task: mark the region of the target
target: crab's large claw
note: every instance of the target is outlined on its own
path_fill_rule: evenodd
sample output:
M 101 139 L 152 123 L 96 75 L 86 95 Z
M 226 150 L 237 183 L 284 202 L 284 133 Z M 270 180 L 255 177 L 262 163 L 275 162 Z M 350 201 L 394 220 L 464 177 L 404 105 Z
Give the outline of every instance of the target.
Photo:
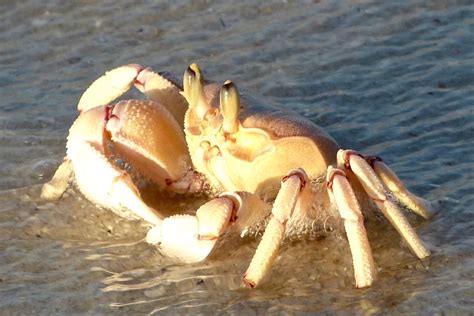
M 143 68 L 139 65 L 135 64 L 130 64 L 124 66 L 118 67 L 105 73 L 105 74 L 93 82 L 83 94 L 80 99 L 77 107 L 80 112 L 85 112 L 91 109 L 109 104 L 111 102 L 129 90 L 134 83 L 136 78 Z M 73 174 L 73 168 L 71 163 L 66 156 L 64 162 L 59 166 L 52 179 L 47 183 L 43 185 L 41 195 L 42 199 L 51 200 L 58 199 L 64 192 L 68 186 Z M 94 130 L 96 126 L 89 126 Z
M 107 131 L 111 133 L 111 137 L 116 152 L 127 161 L 142 175 L 160 185 L 165 186 L 171 181 L 175 181 L 183 177 L 190 164 L 190 160 L 182 129 L 171 114 L 159 103 L 149 100 L 129 100 L 117 103 L 111 110 L 110 117 L 106 125 Z
M 172 115 L 182 128 L 183 128 L 185 113 L 188 105 L 186 100 L 181 93 L 181 88 L 177 82 L 167 73 L 157 73 L 148 68 L 146 68 L 140 72 L 135 81 L 135 87 L 146 95 L 149 99 L 157 102 L 164 106 Z
M 135 171 L 161 185 L 166 186 L 183 177 L 190 164 L 190 160 L 182 128 L 175 118 L 181 114 L 184 99 L 179 93 L 179 88 L 159 75 L 138 65 L 132 64 L 113 69 L 92 83 L 80 100 L 78 106 L 80 114 L 70 130 L 67 146 L 67 157 L 50 182 L 44 185 L 42 192 L 44 198 L 57 198 L 64 192 L 73 172 L 79 188 L 88 199 L 101 206 L 112 210 L 125 217 L 138 217 L 156 225 L 161 224 L 161 217 L 152 209 L 142 202 L 138 190 L 133 183 L 129 174 L 116 166 L 113 160 L 117 156 L 127 161 Z M 134 83 L 142 92 L 161 101 L 123 101 L 113 105 L 105 105 L 125 93 Z M 173 116 L 167 108 L 177 111 Z M 172 107 L 176 105 L 177 110 Z
M 161 224 L 161 217 L 141 200 L 139 193 L 128 174 L 114 165 L 109 158 L 108 144 L 109 140 L 105 127 L 110 109 L 105 107 L 98 107 L 82 112 L 71 128 L 68 139 L 67 148 L 67 157 L 71 162 L 75 175 L 76 182 L 81 192 L 93 203 L 111 210 L 123 217 L 134 218 L 141 218 L 154 225 Z
M 430 255 L 430 251 L 419 237 L 402 212 L 395 202 L 386 194 L 386 190 L 382 182 L 372 168 L 360 154 L 352 150 L 339 150 L 337 157 L 339 165 L 345 166 L 353 172 L 362 185 L 367 194 L 377 205 L 380 208 L 384 215 L 395 228 L 412 251 L 417 257 L 421 259 Z
M 142 66 L 135 64 L 131 64 L 129 65 L 121 66 L 107 72 L 102 76 L 93 82 L 80 98 L 78 105 L 78 110 L 81 112 L 96 107 L 108 104 L 129 90 L 134 83 L 139 73 L 143 70 Z

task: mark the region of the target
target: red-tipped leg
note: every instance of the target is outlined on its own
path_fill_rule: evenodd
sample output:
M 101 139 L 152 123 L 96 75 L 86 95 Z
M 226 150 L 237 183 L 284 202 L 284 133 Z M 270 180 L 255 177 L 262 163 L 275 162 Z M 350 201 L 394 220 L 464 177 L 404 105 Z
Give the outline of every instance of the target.
M 327 186 L 331 199 L 337 206 L 340 215 L 343 220 L 352 256 L 356 287 L 361 288 L 370 286 L 375 279 L 376 275 L 376 270 L 370 246 L 364 224 L 363 216 L 353 190 L 344 173 L 342 170 L 329 166 L 327 176 Z
M 396 229 L 412 251 L 417 257 L 421 259 L 430 255 L 430 251 L 416 233 L 395 202 L 391 200 L 385 191 L 384 185 L 372 168 L 361 155 L 353 151 L 348 151 L 340 150 L 338 153 L 338 165 L 343 164 L 351 170 L 355 174 L 369 196 L 377 205 L 380 208 L 384 215 Z
M 431 217 L 434 212 L 429 201 L 416 196 L 408 190 L 394 172 L 384 163 L 380 157 L 373 156 L 369 156 L 365 159 L 371 166 L 387 188 L 391 191 L 400 202 L 417 214 L 427 219 Z
M 147 233 L 146 241 L 151 244 L 158 245 L 161 252 L 166 256 L 180 261 L 184 263 L 190 263 L 202 261 L 209 255 L 218 239 L 229 226 L 235 208 L 233 200 L 227 197 L 218 197 L 202 205 L 196 212 L 196 216 L 188 215 L 178 215 L 165 218 L 162 224 L 155 227 Z
M 249 266 L 243 277 L 243 281 L 245 285 L 251 288 L 256 287 L 269 272 L 278 252 L 281 243 L 285 235 L 286 224 L 288 220 L 292 216 L 298 201 L 302 195 L 302 191 L 307 190 L 311 190 L 306 173 L 301 169 L 297 169 L 290 172 L 287 176 L 283 178 L 280 190 L 273 205 L 272 216 L 265 230 L 263 237 Z M 301 202 L 299 205 L 303 205 Z

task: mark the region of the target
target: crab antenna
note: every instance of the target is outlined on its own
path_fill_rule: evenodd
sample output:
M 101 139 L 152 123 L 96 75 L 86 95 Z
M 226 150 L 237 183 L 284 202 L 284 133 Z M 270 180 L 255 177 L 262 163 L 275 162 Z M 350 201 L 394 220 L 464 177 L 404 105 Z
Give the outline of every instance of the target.
M 240 97 L 237 88 L 231 80 L 226 80 L 220 91 L 220 108 L 222 115 L 224 119 L 223 126 L 224 131 L 230 133 L 235 133 L 238 129 L 238 116 L 240 108 Z

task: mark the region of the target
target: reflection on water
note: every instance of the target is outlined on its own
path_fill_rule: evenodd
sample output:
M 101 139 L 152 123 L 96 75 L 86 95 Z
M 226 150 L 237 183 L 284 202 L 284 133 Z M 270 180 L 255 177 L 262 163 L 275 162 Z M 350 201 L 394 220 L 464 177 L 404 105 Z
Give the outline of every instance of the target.
M 344 1 L 294 4 L 285 1 L 224 4 L 210 1 L 132 4 L 109 1 L 99 3 L 50 1 L 46 3 L 9 1 L 0 3 L 0 96 L 0 298 L 1 313 L 144 313 L 227 312 L 232 313 L 307 312 L 405 313 L 466 312 L 473 310 L 474 251 L 473 194 L 473 164 L 474 42 L 474 5 L 441 1 L 376 4 Z M 382 155 L 414 191 L 431 200 L 441 200 L 441 212 L 428 222 L 411 218 L 434 254 L 429 260 L 418 262 L 401 243 L 396 233 L 383 222 L 370 221 L 368 231 L 380 277 L 371 289 L 355 290 L 346 240 L 335 233 L 322 240 L 285 243 L 271 276 L 259 289 L 250 291 L 241 287 L 240 278 L 256 248 L 256 241 L 227 237 L 207 262 L 190 265 L 175 265 L 143 242 L 146 229 L 141 223 L 126 221 L 91 205 L 72 188 L 57 204 L 39 201 L 39 184 L 46 181 L 63 158 L 66 133 L 76 114 L 75 103 L 90 81 L 114 66 L 134 62 L 179 74 L 194 60 L 216 80 L 233 79 L 237 84 L 304 115 L 330 132 L 342 146 Z

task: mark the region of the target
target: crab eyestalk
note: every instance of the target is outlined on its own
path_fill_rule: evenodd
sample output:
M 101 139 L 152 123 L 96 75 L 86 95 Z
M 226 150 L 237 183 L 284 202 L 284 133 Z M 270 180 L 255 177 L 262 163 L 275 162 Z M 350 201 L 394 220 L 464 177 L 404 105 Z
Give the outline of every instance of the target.
M 206 101 L 204 89 L 204 79 L 200 69 L 197 64 L 193 63 L 187 69 L 184 74 L 183 82 L 184 88 L 184 95 L 189 103 L 189 107 L 195 111 L 196 115 L 200 118 L 204 118 L 204 117 L 210 108 Z
M 223 130 L 229 133 L 233 133 L 237 132 L 238 128 L 238 116 L 240 108 L 240 97 L 237 88 L 231 80 L 226 80 L 220 91 L 220 110 L 224 119 L 223 124 Z
M 183 77 L 183 85 L 184 95 L 185 97 L 188 101 L 191 106 L 193 106 L 195 102 L 191 102 L 195 100 L 191 100 L 192 94 L 191 88 L 193 87 L 193 84 L 196 80 L 196 74 L 190 65 L 186 70 Z

